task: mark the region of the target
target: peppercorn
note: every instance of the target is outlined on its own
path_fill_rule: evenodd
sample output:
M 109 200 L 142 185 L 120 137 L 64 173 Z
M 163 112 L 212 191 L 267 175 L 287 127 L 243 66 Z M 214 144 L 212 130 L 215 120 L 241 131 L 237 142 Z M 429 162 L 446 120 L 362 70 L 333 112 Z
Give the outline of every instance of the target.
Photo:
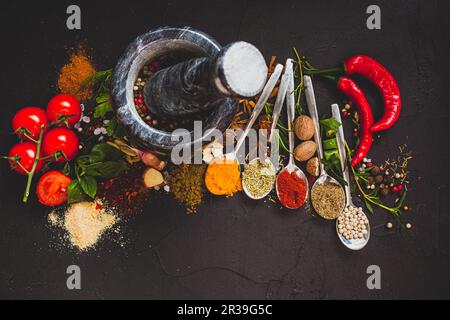
M 384 184 L 380 184 L 380 189 L 385 189 L 386 187 L 386 185 Z
M 374 177 L 370 176 L 367 178 L 368 184 L 369 186 L 370 184 L 370 186 L 374 184 L 375 181 Z
M 409 211 L 409 208 L 406 204 L 403 208 L 404 211 Z
M 389 221 L 386 225 L 387 230 L 388 229 L 392 229 L 393 228 L 393 224 L 390 222 Z
M 383 176 L 379 175 L 375 177 L 375 182 L 376 184 L 380 184 L 382 183 L 384 179 Z
M 408 229 L 408 230 L 412 228 L 412 226 L 409 222 L 407 225 L 406 223 L 406 229 Z
M 381 171 L 379 167 L 375 166 L 374 166 L 371 171 L 371 173 L 373 176 L 377 176 L 381 174 L 380 173 Z
M 388 176 L 385 176 L 384 179 L 384 183 L 388 185 L 390 185 L 392 183 L 392 179 Z
M 389 192 L 389 188 L 383 188 L 385 189 L 381 189 L 381 195 L 384 197 L 388 196 L 390 191 Z

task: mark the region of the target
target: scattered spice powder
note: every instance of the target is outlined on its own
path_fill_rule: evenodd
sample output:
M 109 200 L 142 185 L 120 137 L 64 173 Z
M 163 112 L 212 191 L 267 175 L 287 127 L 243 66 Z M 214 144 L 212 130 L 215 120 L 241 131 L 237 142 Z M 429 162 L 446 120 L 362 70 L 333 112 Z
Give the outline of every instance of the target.
M 192 165 L 184 164 L 174 168 L 171 172 L 169 181 L 170 189 L 176 200 L 185 206 L 188 214 L 193 214 L 197 212 L 197 207 L 203 202 L 204 190 L 204 181 L 205 165 Z
M 106 209 L 100 202 L 81 202 L 70 206 L 65 212 L 61 219 L 56 212 L 51 212 L 48 216 L 49 222 L 54 226 L 58 226 L 64 229 L 67 233 L 67 237 L 72 246 L 82 251 L 86 251 L 93 248 L 101 238 L 104 233 L 114 227 L 118 220 L 115 214 Z
M 343 211 L 345 206 L 345 195 L 342 187 L 336 184 L 327 182 L 328 183 L 323 183 L 316 186 L 312 189 L 311 199 L 314 208 L 319 215 L 325 219 L 329 220 L 333 220 L 338 218 Z
M 80 47 L 70 52 L 70 62 L 61 68 L 58 79 L 58 88 L 63 93 L 71 94 L 79 100 L 84 101 L 92 99 L 93 95 L 92 86 L 84 86 L 85 81 L 96 72 L 96 71 L 90 58 L 87 54 L 85 48 Z
M 306 200 L 307 194 L 307 186 L 305 182 L 295 171 L 291 173 L 285 170 L 279 174 L 277 181 L 277 186 L 280 202 L 286 207 L 290 209 L 298 209 L 304 205 Z
M 122 175 L 116 178 L 100 183 L 99 188 L 98 197 L 115 210 L 118 214 L 125 215 L 131 215 L 141 210 L 148 200 L 150 194 L 149 189 L 145 187 L 142 176 L 146 167 L 140 163 L 136 163 L 131 165 L 129 170 L 128 170 Z
M 242 191 L 242 184 L 241 177 L 239 169 L 239 162 L 223 159 L 222 159 L 212 162 L 208 167 L 206 174 L 205 181 L 207 189 L 214 195 L 221 196 L 233 196 L 237 192 Z

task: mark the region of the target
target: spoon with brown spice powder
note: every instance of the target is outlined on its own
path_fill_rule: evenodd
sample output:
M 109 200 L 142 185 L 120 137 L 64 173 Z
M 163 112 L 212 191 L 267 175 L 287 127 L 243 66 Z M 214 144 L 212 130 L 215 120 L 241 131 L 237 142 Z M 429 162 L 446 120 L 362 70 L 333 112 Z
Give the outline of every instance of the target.
M 309 112 L 314 122 L 314 127 L 315 131 L 314 135 L 317 146 L 319 159 L 321 160 L 320 169 L 321 174 L 313 186 L 311 193 L 311 202 L 316 212 L 323 218 L 327 220 L 333 220 L 338 218 L 345 208 L 345 195 L 342 187 L 337 180 L 328 175 L 324 168 L 322 160 L 323 158 L 323 149 L 321 136 L 320 132 L 318 111 L 312 83 L 311 77 L 305 75 L 305 93 Z

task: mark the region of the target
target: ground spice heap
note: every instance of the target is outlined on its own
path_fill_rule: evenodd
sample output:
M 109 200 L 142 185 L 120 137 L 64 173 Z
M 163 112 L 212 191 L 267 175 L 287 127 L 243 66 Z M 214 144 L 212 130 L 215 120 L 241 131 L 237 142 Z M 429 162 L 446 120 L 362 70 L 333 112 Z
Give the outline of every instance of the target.
M 314 208 L 319 215 L 325 219 L 329 220 L 333 220 L 338 218 L 343 211 L 345 206 L 345 196 L 342 186 L 332 183 L 323 183 L 316 186 L 312 189 L 311 199 Z
M 207 171 L 206 170 L 205 183 L 207 188 L 213 195 L 222 196 L 233 196 L 237 192 L 242 191 L 242 184 L 240 172 L 239 167 L 239 163 L 236 161 L 232 161 L 223 159 L 215 161 L 209 165 Z
M 96 71 L 90 58 L 83 48 L 77 48 L 71 53 L 69 58 L 70 62 L 61 68 L 58 79 L 58 88 L 63 93 L 71 94 L 79 100 L 84 101 L 92 99 L 93 95 L 92 86 L 85 85 L 86 80 L 96 72 Z
M 304 205 L 306 200 L 307 194 L 307 186 L 305 182 L 295 171 L 291 173 L 286 170 L 279 174 L 277 181 L 277 188 L 279 196 L 280 202 L 286 207 L 290 209 L 298 209 Z
M 204 190 L 204 181 L 205 165 L 190 165 L 184 164 L 175 168 L 171 172 L 169 181 L 171 193 L 173 194 L 176 200 L 185 206 L 188 214 L 192 214 L 197 212 L 197 207 L 203 202 Z
M 70 206 L 61 219 L 55 212 L 50 213 L 48 218 L 51 224 L 57 226 L 64 228 L 68 235 L 68 239 L 73 246 L 81 251 L 86 251 L 94 247 L 98 242 L 106 231 L 114 227 L 118 220 L 115 215 L 104 208 L 103 205 L 97 202 L 82 202 Z

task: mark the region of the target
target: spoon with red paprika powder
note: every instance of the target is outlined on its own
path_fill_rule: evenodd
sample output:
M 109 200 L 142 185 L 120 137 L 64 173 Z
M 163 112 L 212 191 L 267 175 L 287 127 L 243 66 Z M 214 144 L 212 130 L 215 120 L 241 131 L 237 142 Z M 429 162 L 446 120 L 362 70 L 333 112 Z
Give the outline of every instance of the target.
M 287 208 L 292 210 L 301 208 L 305 203 L 309 195 L 309 187 L 307 177 L 301 169 L 295 165 L 294 154 L 293 156 L 294 144 L 294 132 L 293 130 L 295 114 L 294 82 L 292 60 L 288 59 L 285 70 L 289 77 L 287 95 L 288 128 L 289 144 L 289 160 L 288 164 L 279 174 L 277 178 L 276 187 L 277 195 L 282 205 Z

